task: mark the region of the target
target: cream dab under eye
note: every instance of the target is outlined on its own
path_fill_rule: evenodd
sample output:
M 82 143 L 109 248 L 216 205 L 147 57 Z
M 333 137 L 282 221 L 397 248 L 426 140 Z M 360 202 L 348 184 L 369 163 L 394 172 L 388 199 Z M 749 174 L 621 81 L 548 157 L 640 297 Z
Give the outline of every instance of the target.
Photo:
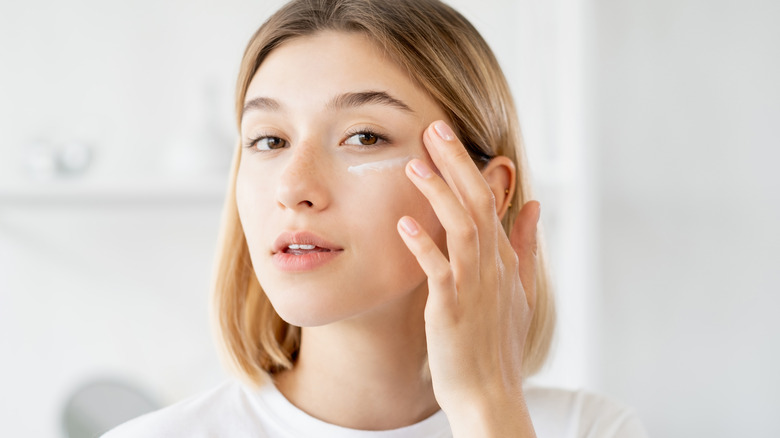
M 402 157 L 372 162 L 353 166 L 349 166 L 346 170 L 350 173 L 358 175 L 363 175 L 370 173 L 380 172 L 399 167 L 405 166 L 411 159 L 416 158 L 413 156 Z

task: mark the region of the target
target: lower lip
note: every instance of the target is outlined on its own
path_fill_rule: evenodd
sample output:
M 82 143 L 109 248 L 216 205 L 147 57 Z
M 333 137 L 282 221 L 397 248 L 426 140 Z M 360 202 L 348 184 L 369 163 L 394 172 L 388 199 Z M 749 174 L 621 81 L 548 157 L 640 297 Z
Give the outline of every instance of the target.
M 324 265 L 332 260 L 339 255 L 343 251 L 340 250 L 336 251 L 313 252 L 306 254 L 296 255 L 280 252 L 273 255 L 273 262 L 276 267 L 282 271 L 289 272 L 301 272 L 314 270 Z

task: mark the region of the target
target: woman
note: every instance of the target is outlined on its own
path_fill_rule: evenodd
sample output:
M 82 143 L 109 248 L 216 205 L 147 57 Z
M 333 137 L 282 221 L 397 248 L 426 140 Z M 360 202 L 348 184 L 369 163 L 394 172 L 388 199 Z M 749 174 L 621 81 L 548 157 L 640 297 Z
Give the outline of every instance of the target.
M 492 53 L 475 29 L 459 14 L 438 1 L 293 0 L 269 19 L 250 40 L 241 65 L 236 99 L 241 146 L 237 149 L 226 203 L 215 284 L 215 316 L 227 359 L 243 379 L 127 423 L 105 436 L 113 438 L 129 436 L 324 437 L 481 437 L 584 436 L 644 436 L 635 417 L 625 408 L 593 395 L 529 388 L 523 381 L 542 366 L 549 348 L 555 317 L 546 271 L 535 239 L 540 204 L 531 200 L 519 129 L 508 85 Z

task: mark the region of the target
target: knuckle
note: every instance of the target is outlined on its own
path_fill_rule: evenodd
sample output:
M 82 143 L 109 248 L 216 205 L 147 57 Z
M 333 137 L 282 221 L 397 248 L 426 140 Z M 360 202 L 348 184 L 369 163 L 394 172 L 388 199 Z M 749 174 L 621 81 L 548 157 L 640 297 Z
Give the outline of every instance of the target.
M 423 244 L 422 248 L 422 252 L 425 256 L 430 257 L 431 257 L 435 256 L 438 251 L 439 253 L 439 249 L 432 241 L 428 240 Z
M 511 252 L 508 256 L 508 266 L 515 272 L 519 270 L 520 266 L 520 261 L 519 257 L 515 251 L 511 251 Z
M 442 267 L 442 269 L 437 269 L 431 278 L 432 278 L 434 282 L 440 285 L 447 285 L 451 283 L 454 277 L 451 269 Z
M 438 180 L 432 185 L 432 189 L 436 194 L 438 196 L 446 196 L 447 192 L 451 192 L 452 191 L 443 180 Z
M 459 239 L 466 241 L 472 241 L 476 240 L 478 232 L 476 224 L 472 222 L 467 222 L 462 224 L 456 229 L 455 234 Z
M 480 207 L 493 211 L 495 210 L 496 200 L 495 196 L 492 191 L 486 189 L 486 194 L 480 197 L 478 202 L 480 203 Z
M 464 161 L 468 160 L 470 163 L 472 160 L 467 151 L 464 147 L 459 147 L 454 150 L 453 155 L 454 158 L 459 161 Z

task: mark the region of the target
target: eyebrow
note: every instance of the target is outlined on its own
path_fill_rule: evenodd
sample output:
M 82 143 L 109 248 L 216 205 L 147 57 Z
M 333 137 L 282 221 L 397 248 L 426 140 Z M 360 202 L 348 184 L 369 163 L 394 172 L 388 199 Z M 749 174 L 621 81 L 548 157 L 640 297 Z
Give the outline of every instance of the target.
M 402 101 L 393 97 L 386 92 L 382 91 L 362 91 L 360 92 L 352 92 L 340 94 L 332 99 L 326 106 L 327 109 L 331 110 L 362 107 L 360 106 L 375 104 L 384 105 L 396 108 L 409 113 L 415 113 L 412 109 Z M 255 110 L 278 111 L 282 110 L 283 106 L 280 102 L 274 99 L 266 97 L 257 97 L 247 101 L 242 111 L 245 113 L 250 110 Z
M 383 91 L 365 91 L 361 92 L 356 92 L 346 93 L 336 96 L 326 107 L 330 109 L 336 109 L 353 108 L 371 104 L 379 104 L 394 107 L 403 111 L 413 113 L 414 111 L 402 101 L 391 96 L 387 93 Z
M 281 108 L 281 104 L 277 101 L 273 99 L 265 97 L 256 97 L 247 102 L 246 103 L 243 109 L 243 114 L 250 110 L 262 110 L 279 111 Z

